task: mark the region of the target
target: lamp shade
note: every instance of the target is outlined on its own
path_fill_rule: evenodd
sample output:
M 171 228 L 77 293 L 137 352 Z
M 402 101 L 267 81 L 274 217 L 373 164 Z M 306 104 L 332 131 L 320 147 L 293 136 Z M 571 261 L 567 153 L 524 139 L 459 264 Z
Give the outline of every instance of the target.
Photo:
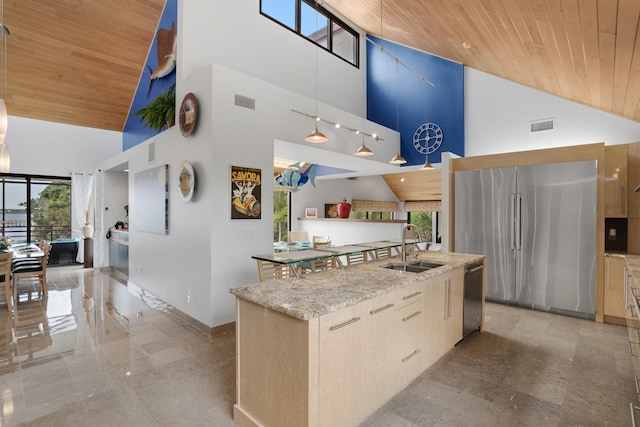
M 328 139 L 323 133 L 318 130 L 317 124 L 316 124 L 314 132 L 307 136 L 305 139 L 306 142 L 315 143 L 323 143 L 328 141 Z
M 4 99 L 0 99 L 0 134 L 4 136 L 7 132 L 8 122 L 8 116 L 7 111 L 6 104 Z
M 370 156 L 374 154 L 367 146 L 366 148 L 366 146 L 363 140 L 362 144 L 353 155 L 361 157 Z
M 9 148 L 6 142 L 5 142 L 0 145 L 2 146 L 0 150 L 0 172 L 5 173 L 9 173 L 10 171 L 10 157 Z
M 407 163 L 406 159 L 403 158 L 400 154 L 396 154 L 390 161 L 389 163 L 399 165 Z

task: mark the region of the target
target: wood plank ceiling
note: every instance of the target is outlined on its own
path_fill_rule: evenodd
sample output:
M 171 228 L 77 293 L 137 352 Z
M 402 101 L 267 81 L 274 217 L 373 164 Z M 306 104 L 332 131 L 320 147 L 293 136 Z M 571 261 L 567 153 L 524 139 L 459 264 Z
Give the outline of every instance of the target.
M 118 131 L 122 130 L 166 0 L 4 0 L 4 20 L 11 33 L 7 40 L 7 64 L 6 103 L 9 115 Z
M 640 122 L 640 0 L 384 0 L 382 6 L 380 0 L 324 0 L 324 4 L 329 5 L 369 33 L 568 99 Z M 7 40 L 7 64 L 6 103 L 10 115 L 119 131 L 123 129 L 129 107 L 164 5 L 164 0 L 4 0 L 4 20 L 12 34 Z
M 445 58 L 506 79 L 636 121 L 640 121 L 640 0 L 325 0 L 325 2 L 368 33 Z

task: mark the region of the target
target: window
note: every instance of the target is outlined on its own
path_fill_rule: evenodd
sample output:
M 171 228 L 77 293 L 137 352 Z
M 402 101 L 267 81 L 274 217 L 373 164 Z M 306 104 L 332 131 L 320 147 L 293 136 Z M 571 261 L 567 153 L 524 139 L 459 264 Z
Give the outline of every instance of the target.
M 265 16 L 313 42 L 353 65 L 359 67 L 359 34 L 341 21 L 334 15 L 313 1 L 309 0 L 260 0 L 260 12 Z
M 71 238 L 71 180 L 67 177 L 46 177 L 26 175 L 2 175 L 0 179 L 0 194 L 2 201 L 2 206 L 0 227 L 2 235 L 10 237 L 14 242 L 29 242 L 43 239 L 50 240 Z
M 420 212 L 415 211 L 411 212 L 408 212 L 408 223 L 416 225 L 425 241 L 436 243 L 440 243 L 440 229 L 439 212 Z
M 273 241 L 275 242 L 288 240 L 288 231 L 290 227 L 289 215 L 290 205 L 290 191 L 274 191 L 273 194 L 274 218 L 273 227 Z

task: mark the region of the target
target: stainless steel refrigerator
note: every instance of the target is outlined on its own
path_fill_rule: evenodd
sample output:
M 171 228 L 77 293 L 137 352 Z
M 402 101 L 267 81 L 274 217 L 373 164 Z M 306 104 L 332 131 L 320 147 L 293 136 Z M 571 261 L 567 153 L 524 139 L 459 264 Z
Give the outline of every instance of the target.
M 582 161 L 519 167 L 462 171 L 455 172 L 455 252 L 486 254 L 485 298 L 489 301 L 501 302 L 593 319 L 595 315 L 596 180 L 596 161 Z

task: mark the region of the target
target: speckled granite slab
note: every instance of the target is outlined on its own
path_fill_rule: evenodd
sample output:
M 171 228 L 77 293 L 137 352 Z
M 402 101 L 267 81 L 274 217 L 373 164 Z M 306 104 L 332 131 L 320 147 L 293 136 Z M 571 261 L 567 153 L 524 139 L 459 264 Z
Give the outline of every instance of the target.
M 230 289 L 230 292 L 238 297 L 302 320 L 308 320 L 361 302 L 426 279 L 444 274 L 454 269 L 483 260 L 484 255 L 432 252 L 422 252 L 417 259 L 441 263 L 445 265 L 420 273 L 415 273 L 379 268 L 385 265 L 400 261 L 397 257 L 358 265 L 305 275 L 297 279 L 283 279 Z

